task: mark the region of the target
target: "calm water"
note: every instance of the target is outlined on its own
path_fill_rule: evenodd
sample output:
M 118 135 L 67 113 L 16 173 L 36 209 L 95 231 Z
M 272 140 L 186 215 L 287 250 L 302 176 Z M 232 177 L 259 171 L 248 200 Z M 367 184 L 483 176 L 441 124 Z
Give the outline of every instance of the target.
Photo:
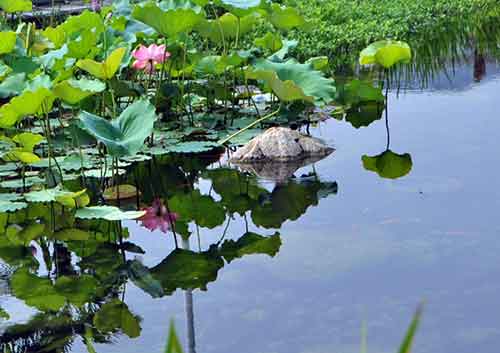
M 440 78 L 428 89 L 389 94 L 390 149 L 398 154 L 410 153 L 414 166 L 409 174 L 396 180 L 383 179 L 362 167 L 361 156 L 381 154 L 386 148 L 386 127 L 383 118 L 366 128 L 354 129 L 349 123 L 330 120 L 314 129 L 313 133 L 337 147 L 335 153 L 322 161 L 297 171 L 296 176 L 316 171 L 318 181 L 300 180 L 282 185 L 260 179 L 260 186 L 278 196 L 270 201 L 275 209 L 262 207 L 264 215 L 255 222 L 268 228 L 255 226 L 250 212 L 246 212 L 248 230 L 263 235 L 281 234 L 281 246 L 276 256 L 250 255 L 237 259 L 218 270 L 216 281 L 209 281 L 206 290 L 176 290 L 172 295 L 154 299 L 130 281 L 116 293 L 141 320 L 141 335 L 132 339 L 120 333 L 111 336 L 110 343 L 93 345 L 98 353 L 162 352 L 166 342 L 170 319 L 174 320 L 185 350 L 209 353 L 294 353 L 359 352 L 362 322 L 366 322 L 369 352 L 396 352 L 418 302 L 426 301 L 425 313 L 414 351 L 422 353 L 497 353 L 500 342 L 500 284 L 496 280 L 500 275 L 500 224 L 497 219 L 500 206 L 499 152 L 498 147 L 500 83 L 499 65 L 490 63 L 482 83 L 472 82 L 472 66 L 460 67 L 451 83 Z M 127 222 L 131 241 L 143 248 L 145 255 L 126 254 L 128 260 L 138 256 L 144 265 L 152 269 L 166 258 L 173 249 L 172 237 L 159 232 L 150 232 L 135 222 Z M 246 222 L 235 213 L 232 220 L 210 229 L 191 227 L 194 234 L 181 246 L 204 251 L 219 240 L 227 226 L 226 239 L 238 240 L 246 231 Z M 35 311 L 9 293 L 0 298 L 0 305 L 12 318 L 0 322 L 1 341 L 13 340 L 7 333 L 17 324 L 28 323 Z M 210 171 L 196 174 L 194 186 L 217 201 L 221 198 L 211 187 Z M 81 337 L 82 327 L 76 325 L 67 330 L 74 340 L 66 349 L 72 352 L 88 352 Z M 281 227 L 272 218 L 273 211 L 286 219 Z M 297 191 L 295 185 L 303 185 L 307 192 Z M 218 170 L 218 162 L 208 168 Z M 74 255 L 71 260 L 76 266 L 78 259 Z M 57 351 L 49 346 L 47 352 Z

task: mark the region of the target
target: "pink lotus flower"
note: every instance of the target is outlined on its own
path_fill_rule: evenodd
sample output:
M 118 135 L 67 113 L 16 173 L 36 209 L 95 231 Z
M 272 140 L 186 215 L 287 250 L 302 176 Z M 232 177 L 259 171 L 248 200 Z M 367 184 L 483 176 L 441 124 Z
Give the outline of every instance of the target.
M 171 229 L 173 223 L 178 219 L 178 215 L 175 213 L 169 213 L 165 206 L 159 198 L 156 198 L 153 202 L 152 206 L 145 209 L 146 214 L 138 219 L 142 222 L 142 226 L 143 226 L 151 231 L 153 231 L 159 228 L 161 232 L 166 233 Z
M 165 50 L 165 45 L 156 46 L 158 45 L 153 44 L 148 47 L 141 45 L 138 49 L 134 50 L 132 54 L 135 59 L 133 66 L 136 70 L 143 70 L 149 73 L 153 72 L 155 69 L 155 65 L 162 63 L 172 55 Z

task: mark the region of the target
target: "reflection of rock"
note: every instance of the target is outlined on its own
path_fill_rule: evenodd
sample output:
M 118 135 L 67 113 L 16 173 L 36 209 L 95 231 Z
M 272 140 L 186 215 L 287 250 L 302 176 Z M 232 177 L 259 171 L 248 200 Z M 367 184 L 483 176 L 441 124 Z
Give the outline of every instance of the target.
M 292 177 L 297 170 L 303 167 L 316 162 L 324 158 L 326 156 L 315 156 L 287 162 L 283 161 L 256 161 L 248 163 L 238 163 L 238 166 L 243 170 L 253 174 L 263 179 L 278 181 L 284 181 Z
M 231 159 L 231 162 L 238 163 L 262 162 L 277 161 L 297 161 L 309 157 L 324 157 L 332 153 L 334 149 L 326 145 L 319 139 L 304 135 L 297 131 L 282 127 L 272 127 L 262 134 L 256 137 L 236 152 Z

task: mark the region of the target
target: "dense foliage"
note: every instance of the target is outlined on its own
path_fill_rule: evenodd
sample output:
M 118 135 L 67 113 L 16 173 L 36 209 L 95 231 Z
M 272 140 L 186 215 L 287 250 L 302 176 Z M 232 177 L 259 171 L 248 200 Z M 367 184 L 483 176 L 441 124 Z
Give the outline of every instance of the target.
M 312 54 L 317 55 L 325 55 L 334 60 L 334 65 L 351 64 L 356 53 L 371 42 L 388 38 L 408 41 L 413 48 L 431 44 L 432 40 L 442 37 L 449 39 L 450 31 L 455 32 L 458 28 L 461 34 L 475 32 L 482 23 L 498 23 L 500 16 L 500 7 L 497 0 L 421 0 L 417 1 L 393 0 L 282 0 L 284 4 L 298 9 L 308 19 L 308 31 L 295 31 L 291 36 L 299 40 L 298 53 L 300 57 L 306 57 Z

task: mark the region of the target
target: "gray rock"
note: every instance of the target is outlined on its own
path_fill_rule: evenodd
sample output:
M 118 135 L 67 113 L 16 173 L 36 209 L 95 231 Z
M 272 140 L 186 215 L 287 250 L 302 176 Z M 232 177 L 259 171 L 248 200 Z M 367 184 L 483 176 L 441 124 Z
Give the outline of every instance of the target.
M 312 157 L 325 157 L 332 153 L 334 149 L 328 146 L 320 140 L 316 138 L 304 135 L 297 131 L 282 127 L 274 127 L 269 129 L 262 134 L 254 138 L 244 146 L 237 150 L 233 155 L 230 162 L 237 164 L 260 162 L 295 162 Z
M 333 152 L 334 148 L 328 146 L 319 139 L 301 134 L 297 131 L 281 127 L 273 127 L 253 139 L 234 153 L 229 162 L 238 165 L 241 169 L 256 175 L 262 178 L 282 182 L 292 177 L 297 170 L 303 167 L 318 161 L 324 158 Z

